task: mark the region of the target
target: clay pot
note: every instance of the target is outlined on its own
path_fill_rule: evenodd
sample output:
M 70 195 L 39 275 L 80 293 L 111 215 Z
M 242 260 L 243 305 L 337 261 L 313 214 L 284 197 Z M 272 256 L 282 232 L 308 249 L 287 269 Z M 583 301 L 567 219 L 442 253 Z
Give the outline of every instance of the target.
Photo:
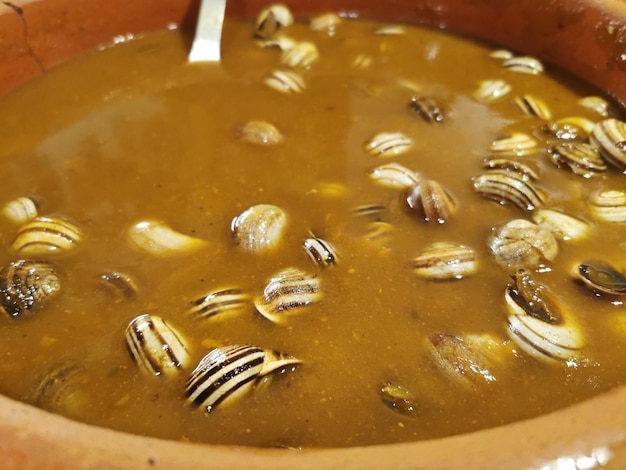
M 201 468 L 367 468 L 482 469 L 557 468 L 598 468 L 607 460 L 606 468 L 626 468 L 626 390 L 625 386 L 575 406 L 537 418 L 501 427 L 459 436 L 422 442 L 360 448 L 306 450 L 264 449 L 186 444 L 130 435 L 85 425 L 0 397 L 0 468 Z M 297 15 L 339 10 L 357 12 L 362 16 L 432 25 L 487 39 L 560 66 L 607 91 L 622 103 L 626 105 L 626 2 L 622 0 L 323 0 L 284 0 Z M 104 43 L 110 43 L 114 36 L 163 28 L 172 23 L 190 26 L 197 6 L 192 0 L 15 0 L 0 2 L 0 95 L 60 63 Z M 268 0 L 230 0 L 227 14 L 234 17 L 253 17 Z M 557 458 L 567 465 L 556 467 Z

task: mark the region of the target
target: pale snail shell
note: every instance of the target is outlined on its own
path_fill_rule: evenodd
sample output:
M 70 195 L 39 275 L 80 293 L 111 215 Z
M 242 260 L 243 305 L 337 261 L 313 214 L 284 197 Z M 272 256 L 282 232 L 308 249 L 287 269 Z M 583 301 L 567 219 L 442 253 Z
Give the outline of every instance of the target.
M 251 305 L 250 296 L 242 290 L 237 288 L 224 288 L 212 291 L 203 296 L 192 301 L 189 310 L 190 315 L 205 319 L 223 317 L 223 315 L 242 311 L 242 310 Z
M 12 248 L 19 253 L 31 255 L 42 255 L 73 250 L 83 239 L 82 231 L 79 227 L 68 221 L 62 218 L 54 216 L 47 217 L 39 216 L 30 220 L 20 227 L 12 244 Z
M 550 231 L 525 219 L 514 219 L 501 226 L 494 228 L 488 240 L 488 246 L 491 253 L 498 263 L 510 267 L 518 268 L 527 267 L 537 267 L 556 258 L 559 250 L 557 241 Z
M 413 268 L 415 273 L 422 278 L 434 280 L 438 280 L 461 279 L 476 272 L 477 268 L 477 263 L 475 251 L 461 244 L 448 242 L 438 242 L 430 245 L 417 256 L 413 260 Z
M 259 313 L 274 323 L 284 323 L 289 316 L 300 311 L 305 307 L 318 302 L 322 297 L 320 280 L 317 276 L 313 276 L 294 268 L 287 268 L 274 276 L 265 287 L 263 295 L 256 299 L 254 303 Z
M 268 204 L 259 204 L 249 208 L 231 221 L 231 231 L 236 243 L 242 248 L 247 251 L 259 253 L 268 251 L 277 247 L 283 236 L 287 223 L 288 218 L 284 210 L 277 206 Z
M 202 407 L 208 414 L 216 408 L 229 406 L 254 389 L 261 379 L 276 370 L 301 363 L 300 360 L 282 353 L 249 345 L 235 345 L 212 349 L 202 360 L 191 374 L 186 386 L 187 401 L 194 408 Z
M 194 251 L 202 248 L 206 246 L 206 241 L 198 238 L 189 236 L 173 229 L 161 221 L 147 220 L 135 224 L 129 228 L 127 233 L 129 241 L 138 248 L 152 255 L 159 256 L 170 256 Z
M 148 375 L 163 376 L 174 376 L 190 364 L 190 354 L 180 334 L 160 317 L 147 314 L 143 314 L 133 319 L 126 328 L 125 335 L 126 343 L 131 356 L 140 368 Z

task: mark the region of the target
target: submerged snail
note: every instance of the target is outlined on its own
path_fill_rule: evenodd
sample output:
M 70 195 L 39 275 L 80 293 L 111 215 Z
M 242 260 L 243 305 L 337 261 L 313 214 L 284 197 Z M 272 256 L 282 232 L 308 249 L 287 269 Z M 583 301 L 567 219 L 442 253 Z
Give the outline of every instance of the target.
M 232 404 L 256 387 L 262 379 L 277 370 L 291 365 L 300 364 L 300 360 L 276 351 L 265 349 L 250 345 L 234 345 L 214 349 L 204 356 L 187 381 L 186 388 L 187 401 L 195 408 L 202 407 L 208 413 L 212 412 L 217 406 L 224 407 Z

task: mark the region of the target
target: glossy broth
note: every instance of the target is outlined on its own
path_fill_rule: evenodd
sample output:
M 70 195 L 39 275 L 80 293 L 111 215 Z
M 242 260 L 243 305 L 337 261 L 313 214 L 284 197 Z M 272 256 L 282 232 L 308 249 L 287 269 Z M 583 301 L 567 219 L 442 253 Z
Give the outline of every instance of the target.
M 0 203 L 30 194 L 39 201 L 40 214 L 63 216 L 83 229 L 86 238 L 74 251 L 47 256 L 61 271 L 62 293 L 36 312 L 19 318 L 0 318 L 1 392 L 87 423 L 162 438 L 213 443 L 291 447 L 367 445 L 441 437 L 499 425 L 560 409 L 623 383 L 626 318 L 620 297 L 598 296 L 572 280 L 572 268 L 589 258 L 621 263 L 625 256 L 624 227 L 591 221 L 586 200 L 595 189 L 609 187 L 625 190 L 624 175 L 613 169 L 588 179 L 555 167 L 544 148 L 525 159 L 540 169 L 540 185 L 549 195 L 548 206 L 590 222 L 590 234 L 580 242 L 559 242 L 559 256 L 536 273 L 537 279 L 549 286 L 584 333 L 586 344 L 578 360 L 556 365 L 541 362 L 517 349 L 507 336 L 505 292 L 512 271 L 493 261 L 485 241 L 494 226 L 531 215 L 511 205 L 501 205 L 477 195 L 472 185 L 495 137 L 515 131 L 535 136 L 543 121 L 520 114 L 510 99 L 529 92 L 545 101 L 555 117 L 582 116 L 597 122 L 601 117 L 576 103 L 581 97 L 598 93 L 569 78 L 518 73 L 503 69 L 500 61 L 489 56 L 492 47 L 436 31 L 405 27 L 405 35 L 374 35 L 380 25 L 366 20 L 344 20 L 332 35 L 313 31 L 303 22 L 289 28 L 289 37 L 315 42 L 321 57 L 308 68 L 297 68 L 307 83 L 303 93 L 281 94 L 263 82 L 280 64 L 280 51 L 255 44 L 251 23 L 227 23 L 223 67 L 186 65 L 187 43 L 178 30 L 155 33 L 88 55 L 56 69 L 0 100 Z M 212 347 L 230 344 L 251 344 L 288 353 L 304 361 L 275 375 L 270 383 L 230 407 L 206 413 L 187 404 L 183 393 L 190 369 L 171 380 L 142 374 L 124 345 L 124 330 L 132 318 L 145 312 L 163 317 L 181 333 L 196 364 Z M 250 309 L 210 321 L 189 317 L 189 303 L 215 289 L 238 286 L 256 297 L 277 272 L 290 266 L 320 276 L 324 298 L 277 326 Z M 502 359 L 494 367 L 495 382 L 465 386 L 438 369 L 424 344 L 433 332 L 456 335 L 489 334 L 502 344 Z M 379 164 L 395 161 L 445 185 L 458 203 L 458 212 L 444 224 L 426 223 L 406 208 L 405 192 L 372 184 L 366 173 Z M 234 244 L 230 228 L 232 219 L 254 204 L 274 204 L 287 212 L 288 226 L 277 250 L 262 254 L 245 252 Z M 458 281 L 428 281 L 413 274 L 412 259 L 431 242 L 456 241 L 476 250 L 479 271 Z M 205 249 L 169 257 L 149 256 L 128 243 L 127 228 L 145 219 L 161 220 L 180 232 L 208 241 Z M 403 132 L 415 142 L 411 151 L 387 159 L 365 153 L 363 143 L 379 132 Z M 67 363 L 85 368 L 63 398 L 47 401 L 36 395 L 47 375 Z M 284 143 L 274 146 L 257 146 L 237 139 L 236 130 L 251 119 L 271 122 L 285 135 Z M 98 287 L 98 276 L 111 271 L 130 273 L 140 286 L 135 300 L 117 300 Z M 338 253 L 338 265 L 321 270 L 306 255 L 301 244 L 312 233 L 332 243 Z M 415 407 L 410 414 L 400 414 L 382 403 L 381 387 L 390 381 L 412 392 Z M 408 102 L 416 94 L 435 98 L 445 112 L 443 123 L 429 124 L 408 111 Z M 472 98 L 479 81 L 501 77 L 514 88 L 509 96 L 488 105 Z M 4 218 L 0 222 L 0 265 L 24 257 L 10 248 L 18 227 Z M 371 221 L 390 224 L 388 240 L 367 240 Z M 374 215 L 355 215 L 355 209 L 371 203 L 385 208 Z M 362 68 L 352 65 L 359 55 L 371 57 L 372 65 Z

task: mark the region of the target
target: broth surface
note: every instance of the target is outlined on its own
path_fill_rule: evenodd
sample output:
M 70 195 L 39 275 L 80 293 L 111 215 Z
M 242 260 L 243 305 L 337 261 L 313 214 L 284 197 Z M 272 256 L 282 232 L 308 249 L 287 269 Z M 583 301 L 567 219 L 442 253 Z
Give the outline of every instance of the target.
M 553 165 L 544 140 L 535 154 L 517 158 L 536 166 L 541 176 L 538 184 L 548 194 L 546 205 L 588 222 L 591 230 L 583 241 L 559 241 L 559 256 L 535 270 L 534 276 L 556 293 L 565 313 L 584 333 L 585 345 L 578 359 L 552 364 L 528 356 L 508 338 L 504 293 L 514 271 L 495 262 L 486 245 L 492 228 L 518 218 L 531 220 L 531 213 L 481 197 L 472 187 L 495 138 L 517 132 L 537 137 L 545 121 L 524 115 L 512 103 L 512 98 L 529 93 L 545 101 L 555 119 L 574 115 L 599 122 L 599 115 L 577 103 L 581 97 L 598 93 L 568 78 L 507 71 L 488 46 L 435 31 L 404 27 L 404 34 L 380 35 L 377 22 L 344 19 L 333 34 L 315 32 L 302 22 L 289 27 L 288 36 L 316 43 L 320 58 L 308 67 L 296 67 L 306 84 L 302 93 L 283 94 L 263 83 L 275 69 L 290 69 L 280 63 L 281 51 L 256 45 L 251 24 L 227 22 L 222 67 L 186 65 L 187 44 L 179 31 L 165 31 L 130 40 L 59 67 L 0 100 L 0 204 L 24 195 L 36 198 L 40 214 L 65 217 L 83 230 L 85 239 L 71 251 L 44 256 L 60 270 L 62 292 L 33 314 L 0 318 L 0 392 L 87 423 L 162 438 L 212 443 L 293 447 L 366 445 L 434 438 L 500 425 L 562 408 L 624 383 L 626 318 L 621 297 L 597 295 L 572 280 L 572 268 L 582 261 L 603 260 L 621 267 L 626 253 L 623 225 L 598 223 L 589 215 L 588 195 L 601 188 L 626 189 L 623 175 L 613 168 L 588 179 Z M 250 344 L 287 353 L 303 361 L 274 375 L 272 381 L 229 407 L 206 413 L 187 404 L 183 393 L 191 370 L 214 346 Z M 323 298 L 275 325 L 257 313 L 253 306 L 222 318 L 202 320 L 189 315 L 190 302 L 218 289 L 236 286 L 257 297 L 270 279 L 287 267 L 319 276 Z M 123 339 L 129 321 L 145 312 L 162 317 L 179 331 L 191 352 L 193 366 L 172 379 L 146 376 L 132 360 Z M 444 223 L 426 222 L 407 208 L 405 191 L 375 185 L 367 175 L 371 168 L 394 161 L 442 184 L 453 195 L 458 211 Z M 428 337 L 438 333 L 458 336 L 488 335 L 498 343 L 490 370 L 495 380 L 466 384 L 441 371 L 425 345 Z M 285 210 L 289 222 L 278 248 L 266 253 L 248 253 L 232 242 L 231 221 L 250 206 L 270 203 Z M 457 281 L 422 280 L 413 273 L 413 258 L 432 242 L 460 242 L 476 251 L 478 271 Z M 129 244 L 128 229 L 142 220 L 160 220 L 179 232 L 207 241 L 202 250 L 165 257 L 151 255 Z M 364 143 L 380 132 L 402 132 L 414 141 L 410 151 L 390 157 L 376 157 L 363 150 Z M 253 119 L 273 123 L 285 137 L 279 145 L 255 145 L 237 138 L 237 129 Z M 126 272 L 138 282 L 138 295 L 132 300 L 118 300 L 98 286 L 103 272 Z M 312 233 L 336 247 L 338 264 L 322 270 L 310 260 L 301 245 Z M 409 103 L 416 94 L 437 100 L 445 117 L 442 123 L 428 123 L 410 111 Z M 391 382 L 411 392 L 413 409 L 403 414 L 382 403 L 381 388 Z M 0 266 L 27 257 L 11 249 L 18 227 L 4 217 L 0 221 Z M 491 104 L 473 98 L 480 81 L 506 79 L 513 91 Z M 41 399 L 42 382 L 64 390 L 64 395 Z M 374 214 L 355 215 L 355 209 L 372 204 L 384 207 Z M 81 371 L 49 380 L 50 374 L 69 365 Z M 386 239 L 371 237 L 374 226 L 389 229 Z

